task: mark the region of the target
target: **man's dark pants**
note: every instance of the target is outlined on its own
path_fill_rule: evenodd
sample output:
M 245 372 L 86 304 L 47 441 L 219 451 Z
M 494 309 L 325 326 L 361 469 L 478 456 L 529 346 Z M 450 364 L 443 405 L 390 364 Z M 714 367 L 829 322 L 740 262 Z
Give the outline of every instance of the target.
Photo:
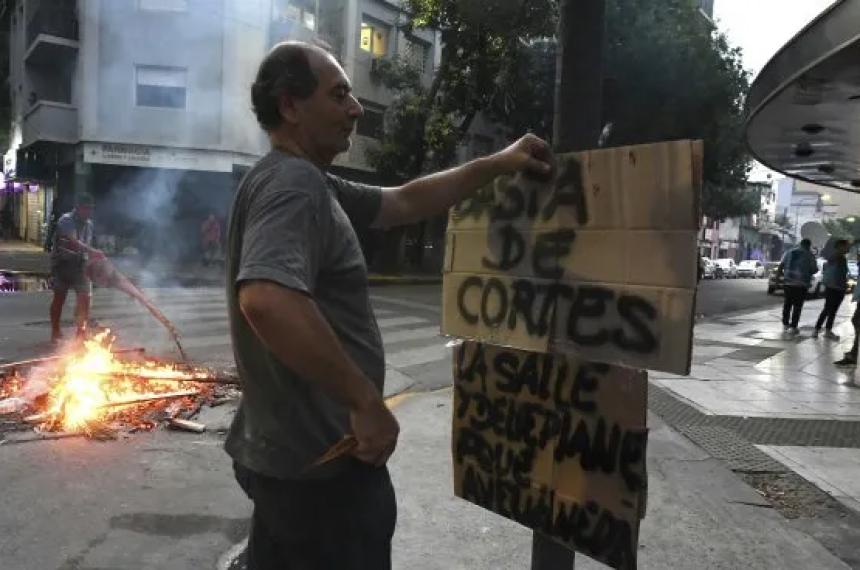
M 832 329 L 836 315 L 845 297 L 845 291 L 837 289 L 827 288 L 826 290 L 825 305 L 818 318 L 815 328 L 819 331 L 826 322 L 826 330 L 830 331 Z
M 786 286 L 784 290 L 783 325 L 787 327 L 797 328 L 799 323 L 801 312 L 806 298 L 807 290 L 805 287 Z
M 396 522 L 396 505 L 394 491 L 387 468 L 377 468 L 352 459 L 344 472 L 330 480 L 283 480 L 260 475 L 234 462 L 236 479 L 255 504 L 247 553 L 249 570 L 386 570 L 391 568 L 391 542 Z

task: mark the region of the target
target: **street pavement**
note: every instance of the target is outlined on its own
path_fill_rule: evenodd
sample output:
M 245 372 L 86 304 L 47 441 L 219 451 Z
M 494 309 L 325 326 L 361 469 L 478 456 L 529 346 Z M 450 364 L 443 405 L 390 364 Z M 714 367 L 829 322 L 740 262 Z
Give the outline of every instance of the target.
M 713 280 L 707 279 L 699 283 L 696 301 L 696 315 L 700 318 L 707 318 L 748 309 L 759 310 L 771 306 L 782 305 L 782 296 L 767 296 L 767 279 L 723 279 Z
M 860 568 L 859 527 L 854 483 L 860 442 L 857 391 L 846 385 L 847 377 L 827 364 L 842 348 L 822 340 L 781 338 L 774 309 L 760 310 L 767 299 L 762 280 L 706 282 L 713 292 L 729 286 L 758 291 L 759 310 L 700 319 L 696 328 L 693 374 L 688 378 L 652 374 L 649 452 L 649 513 L 643 523 L 640 550 L 643 568 Z M 232 481 L 229 462 L 219 446 L 234 409 L 225 406 L 203 411 L 207 434 L 198 435 L 158 431 L 107 444 L 76 439 L 0 445 L 0 487 L 5 504 L 0 516 L 0 567 L 15 569 L 209 568 L 246 534 L 249 505 Z M 387 352 L 387 395 L 403 394 L 390 400 L 403 427 L 402 441 L 390 467 L 399 493 L 400 518 L 395 546 L 395 568 L 526 568 L 531 535 L 525 529 L 450 496 L 450 350 L 439 333 L 439 286 L 391 286 L 372 288 L 372 300 Z M 194 360 L 223 368 L 232 364 L 222 287 L 165 287 L 145 290 L 183 334 L 185 347 Z M 0 359 L 14 360 L 47 352 L 49 292 L 0 295 Z M 144 346 L 152 353 L 177 356 L 168 336 L 143 308 L 113 291 L 96 290 L 92 318 L 117 332 L 121 346 Z M 764 484 L 794 474 L 811 488 L 787 487 L 810 498 L 812 513 L 787 519 L 785 505 Z M 809 303 L 803 322 L 813 319 L 822 302 Z M 838 330 L 847 334 L 846 316 L 852 307 L 844 307 Z M 576 568 L 598 567 L 580 556 Z M 70 327 L 71 299 L 65 315 Z M 825 512 L 816 507 L 830 499 Z

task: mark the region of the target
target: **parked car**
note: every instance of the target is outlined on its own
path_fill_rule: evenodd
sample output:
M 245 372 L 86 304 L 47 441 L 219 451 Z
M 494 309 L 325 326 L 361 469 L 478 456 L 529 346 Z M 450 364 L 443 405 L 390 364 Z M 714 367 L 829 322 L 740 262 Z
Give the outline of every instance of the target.
M 715 275 L 715 267 L 714 263 L 710 258 L 706 257 L 702 257 L 703 272 L 702 279 L 714 279 Z
M 744 260 L 739 263 L 737 269 L 738 277 L 755 278 L 762 278 L 765 274 L 764 264 L 760 261 L 756 260 Z
M 717 275 L 727 278 L 738 278 L 738 268 L 733 259 L 727 258 L 718 259 L 714 262 L 716 266 Z
M 825 288 L 823 282 L 823 268 L 825 261 L 822 257 L 817 259 L 818 271 L 812 276 L 811 284 L 808 290 L 808 297 L 813 298 L 817 298 L 823 295 Z M 779 271 L 779 263 L 774 263 L 769 272 L 767 293 L 771 295 L 784 289 L 784 277 L 783 273 Z

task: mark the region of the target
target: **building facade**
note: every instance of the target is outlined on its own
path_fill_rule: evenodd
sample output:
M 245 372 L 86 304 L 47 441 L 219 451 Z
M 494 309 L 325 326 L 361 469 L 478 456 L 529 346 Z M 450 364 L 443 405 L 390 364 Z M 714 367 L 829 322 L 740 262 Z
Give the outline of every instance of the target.
M 427 83 L 431 82 L 438 45 L 434 31 L 404 32 L 405 14 L 394 4 L 380 0 L 16 0 L 7 2 L 10 49 L 9 85 L 12 91 L 12 142 L 4 157 L 5 186 L 0 206 L 13 209 L 18 237 L 37 242 L 44 239 L 44 225 L 54 214 L 71 209 L 76 193 L 88 192 L 96 196 L 96 225 L 101 247 L 112 253 L 133 248 L 146 255 L 155 253 L 179 259 L 196 253 L 200 222 L 211 212 L 225 218 L 233 192 L 243 173 L 269 148 L 251 110 L 249 89 L 262 56 L 276 43 L 289 39 L 325 41 L 341 60 L 366 111 L 358 123 L 352 150 L 339 157 L 332 169 L 355 180 L 375 181 L 364 152 L 381 137 L 382 114 L 394 96 L 372 78 L 377 59 L 394 55 L 409 58 L 423 69 Z
M 718 221 L 704 218 L 698 242 L 700 255 L 713 259 L 730 258 L 738 262 L 747 259 L 765 261 L 780 260 L 787 237 L 777 223 L 777 185 L 768 181 L 750 182 L 747 186 L 747 191 L 754 194 L 759 204 L 758 212 L 745 216 Z

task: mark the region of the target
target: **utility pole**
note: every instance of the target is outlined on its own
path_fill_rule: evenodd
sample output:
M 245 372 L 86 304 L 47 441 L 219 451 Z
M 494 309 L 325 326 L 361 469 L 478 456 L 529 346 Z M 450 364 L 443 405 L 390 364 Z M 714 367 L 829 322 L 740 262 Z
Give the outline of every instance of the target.
M 569 152 L 597 148 L 602 128 L 603 52 L 605 29 L 605 0 L 561 0 L 559 15 L 553 138 L 555 152 Z M 574 553 L 538 531 L 534 531 L 533 537 L 531 570 L 572 570 L 574 566 Z
M 603 79 L 603 50 L 605 31 L 605 0 L 561 0 L 559 16 L 553 139 L 555 152 L 567 152 L 593 149 L 597 147 L 602 127 Z

